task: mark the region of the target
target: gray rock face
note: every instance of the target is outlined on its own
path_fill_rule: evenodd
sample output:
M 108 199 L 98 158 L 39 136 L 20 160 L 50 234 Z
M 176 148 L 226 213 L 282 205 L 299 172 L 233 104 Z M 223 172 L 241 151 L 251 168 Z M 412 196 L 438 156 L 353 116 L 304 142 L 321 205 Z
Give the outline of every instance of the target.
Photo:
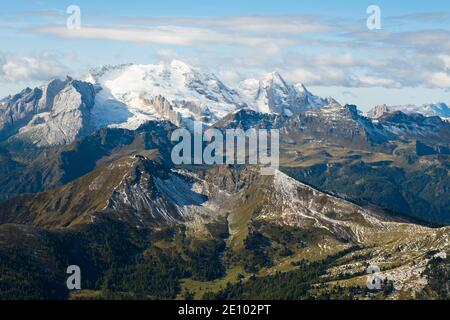
M 3 100 L 3 107 L 0 116 L 0 140 L 11 138 L 24 140 L 38 146 L 46 146 L 71 142 L 78 137 L 90 132 L 89 118 L 90 110 L 94 106 L 95 93 L 94 88 L 91 84 L 67 78 L 65 81 L 53 80 L 39 88 L 32 89 L 28 88 L 13 97 L 8 97 Z
M 42 112 L 44 111 L 51 110 L 55 97 L 64 87 L 67 83 L 67 81 L 62 81 L 58 79 L 55 79 L 43 85 L 41 89 L 43 93 L 41 98 L 38 103 L 38 112 Z
M 381 125 L 389 131 L 401 138 L 413 140 L 419 140 L 435 146 L 449 146 L 450 136 L 450 123 L 437 116 L 430 116 L 428 117 L 417 113 L 407 114 L 399 111 L 384 114 L 377 120 Z
M 383 114 L 390 112 L 390 108 L 386 105 L 385 104 L 381 105 L 378 105 L 373 108 L 367 112 L 367 116 L 371 118 L 376 119 L 380 118 Z
M 7 97 L 2 100 L 2 109 L 0 115 L 0 140 L 3 140 L 17 133 L 18 129 L 30 121 L 35 114 L 39 112 L 38 107 L 38 103 L 42 96 L 42 90 L 38 88 L 33 89 L 27 88 L 15 95 Z
M 0 114 L 0 140 L 4 140 L 17 133 L 19 129 L 26 125 L 32 120 L 34 116 L 44 112 L 51 111 L 55 97 L 63 88 L 67 82 L 56 79 L 49 82 L 39 88 L 32 89 L 28 88 L 13 96 L 9 96 L 2 100 L 2 106 Z
M 395 137 L 380 125 L 371 121 L 371 120 L 360 115 L 355 105 L 347 105 L 343 106 L 335 104 L 321 108 L 310 110 L 300 114 L 298 117 L 291 117 L 288 127 L 292 128 L 288 131 L 296 134 L 294 136 L 296 140 L 312 141 L 317 141 L 328 144 L 336 144 L 348 147 L 361 149 L 372 148 L 384 144 Z
M 277 72 L 265 83 L 265 90 L 268 98 L 270 110 L 275 113 L 290 115 L 290 113 L 297 114 L 305 110 L 318 108 L 337 102 L 333 99 L 329 98 L 326 99 L 316 96 L 309 92 L 303 84 L 291 85 L 287 84 L 281 76 Z
M 155 110 L 161 117 L 169 120 L 175 124 L 179 125 L 181 121 L 180 113 L 179 115 L 173 108 L 169 101 L 162 96 L 160 95 L 159 95 L 154 98 L 144 100 L 146 104 L 151 105 Z

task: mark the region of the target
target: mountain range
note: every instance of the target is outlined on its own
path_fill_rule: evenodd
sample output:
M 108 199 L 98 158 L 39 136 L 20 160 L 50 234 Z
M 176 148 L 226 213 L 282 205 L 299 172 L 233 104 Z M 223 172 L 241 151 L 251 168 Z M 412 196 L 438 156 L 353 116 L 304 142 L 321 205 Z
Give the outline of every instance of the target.
M 380 105 L 375 107 L 367 112 L 367 116 L 376 119 L 380 117 L 384 114 L 396 111 L 401 111 L 407 114 L 421 114 L 425 116 L 437 116 L 448 121 L 450 120 L 450 109 L 447 104 L 441 102 L 436 103 L 426 104 L 420 106 L 414 105 L 402 105 L 394 106 Z
M 103 298 L 144 299 L 202 298 L 207 299 L 310 299 L 342 298 L 363 299 L 448 298 L 449 261 L 450 245 L 450 126 L 447 107 L 444 103 L 419 107 L 378 107 L 364 115 L 355 105 L 341 105 L 334 99 L 315 96 L 301 84 L 290 84 L 277 73 L 271 73 L 260 79 L 246 79 L 233 90 L 216 77 L 179 61 L 155 65 L 133 65 L 107 66 L 92 70 L 82 79 L 52 80 L 37 88 L 27 88 L 0 101 L 0 200 L 0 298 L 63 299 L 99 299 Z M 174 144 L 169 137 L 179 127 L 191 129 L 194 120 L 221 130 L 233 128 L 280 129 L 280 169 L 272 176 L 262 176 L 254 165 L 173 165 L 170 156 Z M 65 267 L 78 264 L 83 272 L 83 291 L 70 293 L 64 286 Z M 368 289 L 366 269 L 370 265 L 380 266 L 384 289 L 374 292 Z
M 79 137 L 104 127 L 114 127 L 134 129 L 149 120 L 166 119 L 178 124 L 182 123 L 186 125 L 193 121 L 201 121 L 207 124 L 211 124 L 231 112 L 244 108 L 266 113 L 293 114 L 305 110 L 315 108 L 337 102 L 331 98 L 323 99 L 312 94 L 301 84 L 293 85 L 289 84 L 277 73 L 271 73 L 261 80 L 251 79 L 243 81 L 237 90 L 229 88 L 213 74 L 204 73 L 177 60 L 169 64 L 149 65 L 124 65 L 98 68 L 90 71 L 83 81 L 68 78 L 63 81 L 53 80 L 38 88 L 32 89 L 28 88 L 17 94 L 0 100 L 0 136 L 2 140 L 13 136 L 40 146 L 69 143 Z M 73 119 L 70 127 L 65 121 L 68 117 Z

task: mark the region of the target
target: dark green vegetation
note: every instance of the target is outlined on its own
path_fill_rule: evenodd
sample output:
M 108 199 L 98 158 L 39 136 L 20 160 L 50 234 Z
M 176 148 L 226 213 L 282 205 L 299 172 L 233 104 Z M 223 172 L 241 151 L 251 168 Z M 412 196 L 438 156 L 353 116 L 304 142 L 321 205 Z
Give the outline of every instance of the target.
M 373 294 L 377 294 L 377 298 L 384 298 L 389 297 L 393 290 L 393 282 L 386 280 L 382 282 L 382 290 L 377 292 L 369 290 L 367 287 L 328 287 L 322 284 L 331 280 L 327 274 L 327 270 L 336 265 L 338 259 L 344 257 L 350 253 L 360 250 L 360 247 L 354 246 L 342 251 L 335 255 L 331 255 L 322 260 L 312 262 L 300 261 L 293 264 L 297 266 L 294 271 L 287 272 L 283 273 L 279 272 L 274 275 L 262 277 L 251 276 L 247 282 L 240 280 L 236 283 L 228 283 L 225 289 L 215 293 L 208 292 L 203 295 L 203 299 L 212 300 L 294 300 L 329 299 L 342 299 L 371 298 Z
M 1 286 L 6 290 L 1 290 L 2 299 L 20 299 L 24 297 L 35 299 L 67 299 L 68 293 L 65 283 L 67 266 L 75 264 L 79 266 L 83 272 L 83 286 L 96 289 L 102 283 L 103 273 L 111 266 L 123 266 L 132 262 L 142 246 L 142 235 L 137 234 L 124 225 L 110 219 L 106 219 L 100 223 L 67 232 L 40 231 L 39 229 L 10 225 L 2 225 L 2 247 L 0 251 L 4 259 L 0 260 L 0 267 L 2 271 Z M 3 277 L 4 273 L 7 277 Z
M 433 257 L 430 263 L 427 267 L 424 273 L 428 280 L 428 284 L 424 289 L 418 296 L 418 298 L 423 299 L 449 299 L 450 293 L 450 258 L 448 257 L 444 258 L 440 257 Z
M 449 166 L 447 162 L 437 162 L 432 165 L 414 170 L 410 170 L 387 163 L 367 163 L 363 161 L 359 161 L 349 164 L 319 164 L 304 168 L 287 168 L 283 169 L 288 175 L 305 182 L 321 190 L 345 195 L 358 204 L 374 204 L 380 207 L 401 215 L 433 223 L 450 223 L 450 177 L 448 173 Z
M 180 279 L 187 277 L 203 280 L 213 280 L 223 275 L 223 268 L 219 255 L 224 246 L 220 242 L 199 242 L 193 244 L 183 239 L 183 229 L 150 233 L 130 228 L 125 224 L 104 216 L 101 222 L 68 232 L 45 232 L 32 228 L 25 228 L 9 225 L 1 226 L 2 235 L 10 237 L 7 245 L 2 244 L 0 251 L 0 299 L 68 299 L 69 293 L 65 284 L 67 276 L 65 272 L 68 265 L 78 265 L 82 271 L 82 289 L 95 290 L 101 294 L 97 297 L 104 299 L 174 299 L 180 291 Z M 168 248 L 162 249 L 150 243 L 160 241 L 177 242 L 181 249 Z M 35 237 L 40 240 L 20 244 L 20 238 L 25 237 Z M 177 234 L 174 239 L 173 232 Z
M 183 229 L 166 228 L 153 233 L 141 232 L 131 229 L 124 224 L 104 216 L 101 222 L 72 231 L 62 233 L 37 231 L 36 229 L 2 225 L 2 234 L 8 234 L 13 238 L 25 237 L 25 232 L 40 240 L 36 243 L 13 244 L 11 240 L 8 247 L 0 248 L 0 299 L 66 299 L 70 296 L 65 286 L 65 269 L 67 265 L 76 264 L 80 266 L 82 271 L 82 288 L 98 292 L 94 297 L 84 296 L 83 299 L 173 299 L 181 293 L 180 279 L 191 277 L 203 281 L 210 281 L 222 277 L 225 265 L 220 256 L 225 247 L 219 242 L 190 242 L 185 238 Z M 289 272 L 279 272 L 269 276 L 258 276 L 254 273 L 247 279 L 241 276 L 218 292 L 208 292 L 203 295 L 203 299 L 262 299 L 266 300 L 281 299 L 334 299 L 381 298 L 389 297 L 393 289 L 393 283 L 387 280 L 383 282 L 382 292 L 372 292 L 363 286 L 344 287 L 323 285 L 334 278 L 326 272 L 331 268 L 338 265 L 339 260 L 355 254 L 351 259 L 364 261 L 365 257 L 358 258 L 358 253 L 362 248 L 354 246 L 321 260 L 310 262 L 304 260 L 293 262 L 294 270 Z M 448 260 L 434 258 L 425 272 L 430 282 L 420 295 L 421 298 L 431 298 L 448 299 Z M 268 255 L 267 248 L 273 240 L 291 243 L 292 237 L 302 236 L 289 231 L 284 239 L 277 238 L 277 231 L 265 229 L 275 239 L 269 239 L 260 233 L 251 234 L 246 241 L 245 254 L 258 252 L 267 257 L 266 263 L 251 256 L 245 263 L 248 269 L 255 271 L 264 265 L 269 265 L 275 256 Z M 165 242 L 176 245 L 163 249 L 151 244 Z M 192 293 L 186 291 L 184 298 L 189 299 L 193 298 Z M 307 247 L 306 241 L 302 246 Z

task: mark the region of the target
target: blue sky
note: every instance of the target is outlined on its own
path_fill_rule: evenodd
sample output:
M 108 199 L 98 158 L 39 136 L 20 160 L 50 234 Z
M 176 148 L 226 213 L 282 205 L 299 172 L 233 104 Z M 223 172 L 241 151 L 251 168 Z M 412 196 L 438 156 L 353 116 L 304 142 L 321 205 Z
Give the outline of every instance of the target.
M 0 97 L 16 92 L 26 86 L 35 86 L 51 78 L 66 75 L 81 76 L 90 68 L 105 64 L 136 63 L 156 63 L 174 58 L 215 73 L 229 85 L 234 86 L 241 80 L 250 77 L 261 77 L 267 72 L 278 71 L 290 82 L 302 82 L 314 93 L 324 96 L 332 96 L 342 103 L 355 103 L 363 110 L 378 104 L 418 104 L 440 101 L 450 103 L 450 5 L 448 1 L 288 1 L 178 1 L 174 0 L 158 1 L 78 1 L 17 0 L 3 5 L 0 15 Z M 369 31 L 366 26 L 366 8 L 374 3 L 381 9 L 381 30 Z M 81 30 L 67 30 L 67 7 L 73 4 L 81 8 Z

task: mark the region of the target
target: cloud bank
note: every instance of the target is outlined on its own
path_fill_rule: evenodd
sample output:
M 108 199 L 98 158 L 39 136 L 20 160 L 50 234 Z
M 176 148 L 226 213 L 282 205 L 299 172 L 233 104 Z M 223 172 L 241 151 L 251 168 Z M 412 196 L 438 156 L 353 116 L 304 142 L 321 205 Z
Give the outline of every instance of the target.
M 243 78 L 252 72 L 280 71 L 290 80 L 303 82 L 307 85 L 328 86 L 401 88 L 405 87 L 450 88 L 450 31 L 439 29 L 404 31 L 369 31 L 365 26 L 365 21 L 342 21 L 316 16 L 233 16 L 213 19 L 209 18 L 175 17 L 111 17 L 112 23 L 85 24 L 80 30 L 69 30 L 62 25 L 50 25 L 34 28 L 32 32 L 70 39 L 94 39 L 106 41 L 118 41 L 138 43 L 157 47 L 161 59 L 175 57 L 192 61 L 198 61 L 201 66 L 226 66 L 239 70 Z M 427 13 L 387 18 L 386 22 L 395 25 L 403 24 L 414 19 L 430 23 L 448 16 L 444 13 L 432 12 Z M 58 67 L 44 65 L 40 67 L 50 73 Z M 195 56 L 186 56 L 185 48 L 195 49 Z M 227 71 L 226 76 L 237 81 L 239 77 Z
M 43 81 L 53 78 L 63 77 L 70 72 L 69 68 L 62 63 L 57 55 L 50 53 L 38 53 L 31 57 L 11 55 L 4 55 L 0 57 L 0 78 L 5 81 L 18 82 Z

